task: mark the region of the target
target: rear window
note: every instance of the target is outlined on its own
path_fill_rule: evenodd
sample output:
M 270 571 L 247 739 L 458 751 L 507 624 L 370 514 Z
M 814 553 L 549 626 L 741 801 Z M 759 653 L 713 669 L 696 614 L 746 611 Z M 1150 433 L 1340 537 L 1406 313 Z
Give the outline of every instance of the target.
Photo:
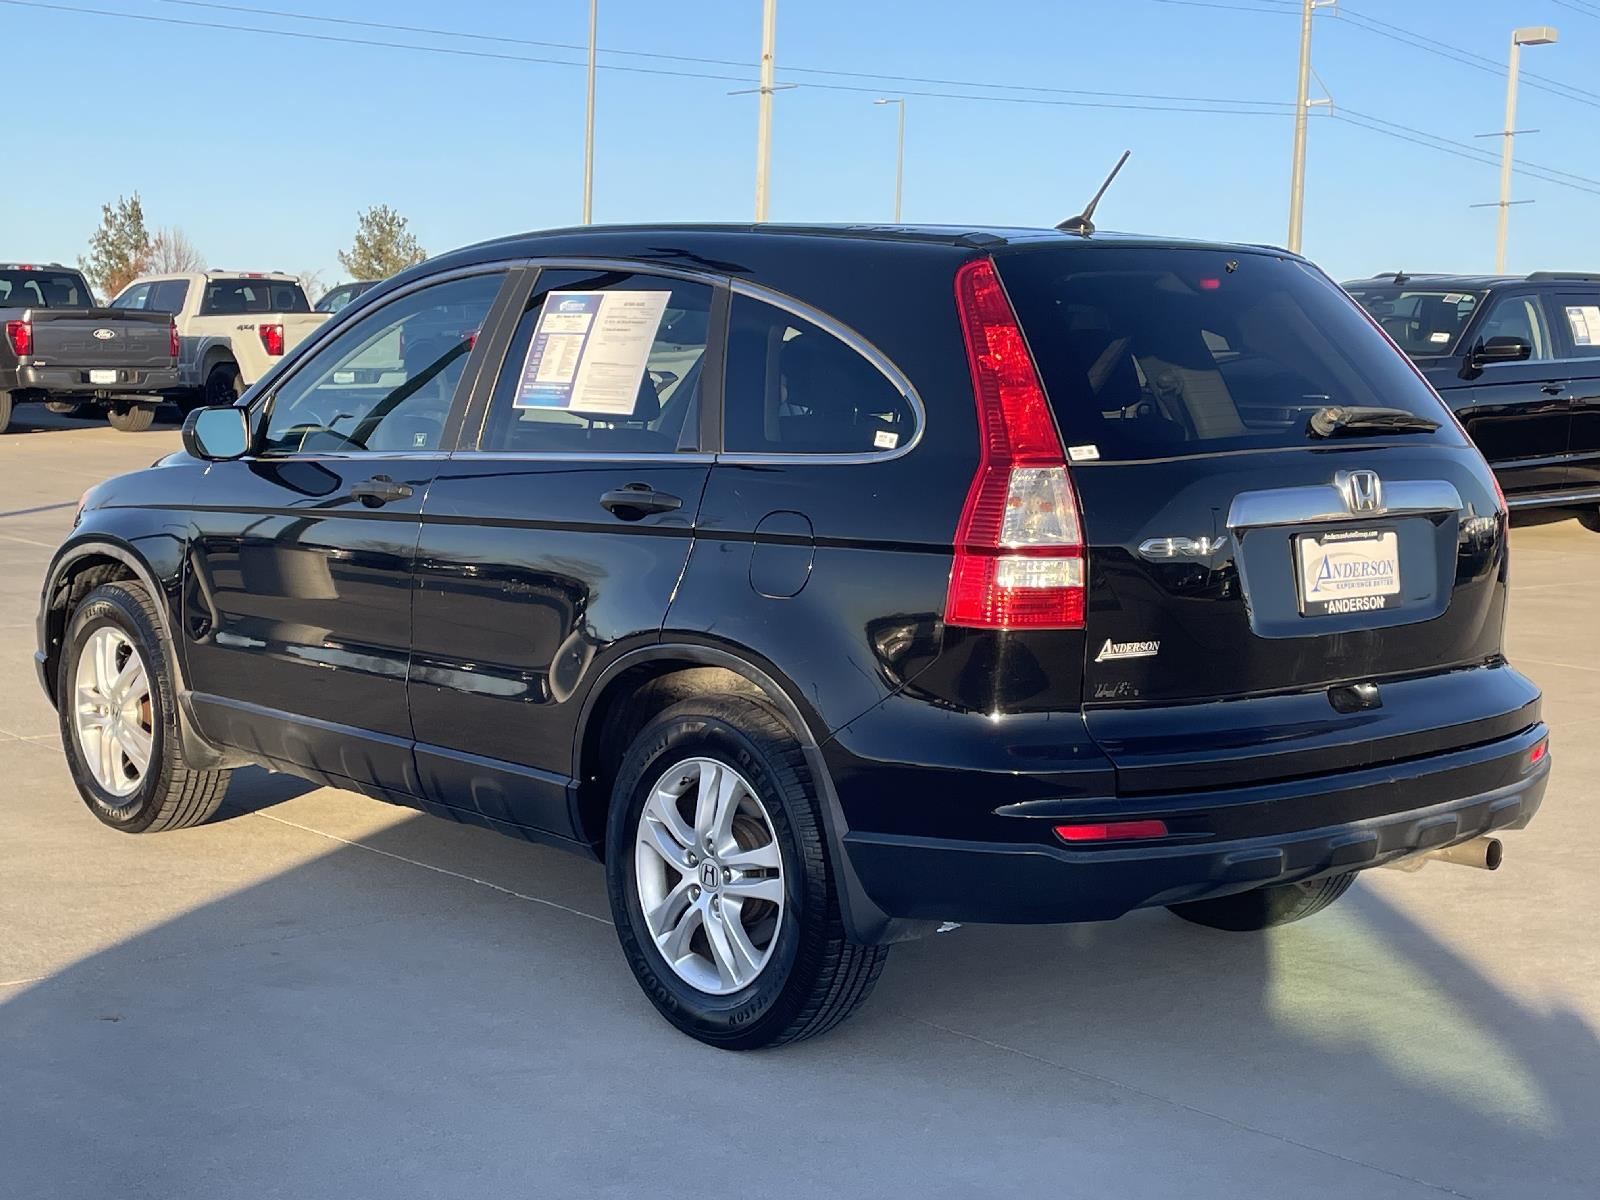
M 199 312 L 200 316 L 257 313 L 287 313 L 310 312 L 312 308 L 299 284 L 291 281 L 243 278 L 220 278 L 207 281 Z
M 1403 350 L 1414 357 L 1450 355 L 1455 352 L 1462 333 L 1483 299 L 1484 293 L 1444 289 L 1420 290 L 1411 288 L 1354 286 L 1348 289 L 1351 296 L 1366 309 Z
M 996 256 L 997 267 L 1021 322 L 1065 440 L 1077 460 L 1125 460 L 1320 444 L 1306 429 L 1314 411 L 1328 405 L 1400 408 L 1450 427 L 1446 412 L 1404 358 L 1392 350 L 1340 288 L 1303 262 L 1272 255 L 1205 250 L 1104 248 L 1091 245 Z
M 93 299 L 80 276 L 70 273 L 7 270 L 0 272 L 0 306 L 9 307 L 86 308 L 93 306 Z

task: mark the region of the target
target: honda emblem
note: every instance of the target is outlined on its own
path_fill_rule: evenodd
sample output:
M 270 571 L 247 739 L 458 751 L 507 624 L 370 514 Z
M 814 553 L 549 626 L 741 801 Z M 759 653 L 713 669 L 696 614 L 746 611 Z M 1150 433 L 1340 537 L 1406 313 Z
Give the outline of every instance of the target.
M 1368 470 L 1357 470 L 1346 473 L 1343 482 L 1343 489 L 1348 508 L 1353 513 L 1374 513 L 1383 509 L 1381 480 L 1375 471 Z

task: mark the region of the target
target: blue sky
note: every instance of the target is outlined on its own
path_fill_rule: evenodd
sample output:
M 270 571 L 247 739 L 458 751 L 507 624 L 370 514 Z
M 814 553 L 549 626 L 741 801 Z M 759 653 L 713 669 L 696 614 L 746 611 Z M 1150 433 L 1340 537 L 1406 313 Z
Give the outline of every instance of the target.
M 235 7 L 155 0 L 0 0 L 0 42 L 10 63 L 71 64 L 10 95 L 13 185 L 5 189 L 2 258 L 49 257 L 72 262 L 82 251 L 103 201 L 138 190 L 150 224 L 181 226 L 216 266 L 321 271 L 331 285 L 359 208 L 385 201 L 404 213 L 430 252 L 518 230 L 573 223 L 580 214 L 584 77 L 581 52 L 400 31 L 403 25 L 566 44 L 586 41 L 585 0 L 267 0 Z M 1299 16 L 1284 0 L 989 0 L 779 0 L 778 79 L 808 85 L 775 96 L 772 219 L 782 221 L 888 220 L 893 208 L 894 113 L 874 96 L 907 94 L 906 221 L 1046 225 L 1075 212 L 1125 146 L 1135 154 L 1098 214 L 1101 227 L 1277 243 L 1284 242 Z M 1498 168 L 1384 136 L 1357 122 L 1376 118 L 1496 152 L 1504 102 L 1504 78 L 1374 31 L 1372 20 L 1502 64 L 1512 24 L 1555 24 L 1561 42 L 1524 50 L 1523 68 L 1586 93 L 1520 90 L 1518 157 L 1600 181 L 1600 3 L 1595 0 L 1339 0 L 1347 16 L 1316 16 L 1313 63 L 1344 117 L 1312 116 L 1304 249 L 1340 278 L 1383 269 L 1487 270 L 1493 263 L 1494 211 L 1467 206 L 1497 198 Z M 598 80 L 596 220 L 748 220 L 752 216 L 757 98 L 725 94 L 753 77 L 760 39 L 760 0 L 600 0 L 601 47 L 749 63 L 748 68 L 603 53 L 602 64 L 733 76 L 715 80 L 602 69 Z M 1512 221 L 1509 269 L 1600 268 L 1600 196 L 1518 176 Z M 1236 112 L 1153 111 L 917 95 L 923 91 L 1133 105 L 1159 102 L 822 75 L 817 70 L 1221 100 Z M 129 19 L 114 13 L 568 61 L 577 66 L 454 55 Z M 387 24 L 382 30 L 269 15 L 272 10 Z

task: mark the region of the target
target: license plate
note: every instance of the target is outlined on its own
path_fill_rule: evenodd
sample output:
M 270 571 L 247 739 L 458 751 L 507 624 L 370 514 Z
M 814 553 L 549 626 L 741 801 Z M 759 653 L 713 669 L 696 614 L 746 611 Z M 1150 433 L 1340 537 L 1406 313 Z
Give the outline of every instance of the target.
M 1397 533 L 1392 530 L 1364 530 L 1300 536 L 1296 539 L 1300 584 L 1300 603 L 1303 616 L 1332 615 L 1382 610 L 1398 605 L 1401 588 Z
M 114 369 L 91 369 L 88 373 L 90 383 L 101 384 L 113 384 L 117 382 L 118 372 Z

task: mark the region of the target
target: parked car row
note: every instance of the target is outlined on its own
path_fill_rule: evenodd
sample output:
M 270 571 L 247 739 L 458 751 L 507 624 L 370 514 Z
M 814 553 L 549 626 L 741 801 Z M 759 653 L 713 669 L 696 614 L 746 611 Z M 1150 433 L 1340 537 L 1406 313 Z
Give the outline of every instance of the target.
M 1258 931 L 1320 912 L 1366 868 L 1438 858 L 1493 868 L 1500 830 L 1522 828 L 1541 806 L 1551 762 L 1539 690 L 1504 657 L 1509 515 L 1489 467 L 1421 374 L 1378 330 L 1451 360 L 1463 386 L 1496 377 L 1499 339 L 1534 332 L 1479 320 L 1499 309 L 1495 286 L 1422 288 L 1449 300 L 1459 326 L 1412 330 L 1412 282 L 1387 278 L 1353 299 L 1304 258 L 1277 249 L 1093 233 L 1085 217 L 1072 230 L 666 226 L 557 231 L 489 242 L 437 258 L 364 292 L 233 402 L 189 414 L 181 452 L 90 491 L 43 584 L 36 659 L 82 800 L 108 826 L 132 833 L 189 827 L 217 811 L 230 769 L 255 763 L 603 860 L 620 948 L 651 1004 L 683 1032 L 725 1049 L 771 1045 L 827 1031 L 866 1000 L 893 944 L 955 922 L 1104 921 L 1152 905 L 1224 931 Z M 1584 292 L 1556 291 L 1534 352 L 1576 345 Z
M 239 396 L 329 317 L 331 310 L 313 310 L 297 277 L 281 273 L 195 272 L 150 276 L 134 280 L 103 308 L 96 307 L 89 287 L 80 272 L 58 265 L 0 264 L 0 318 L 5 321 L 6 341 L 0 348 L 0 433 L 6 429 L 15 404 L 39 401 L 62 413 L 103 409 L 113 427 L 134 432 L 149 427 L 160 404 L 174 400 L 186 411 L 201 404 L 224 404 Z

